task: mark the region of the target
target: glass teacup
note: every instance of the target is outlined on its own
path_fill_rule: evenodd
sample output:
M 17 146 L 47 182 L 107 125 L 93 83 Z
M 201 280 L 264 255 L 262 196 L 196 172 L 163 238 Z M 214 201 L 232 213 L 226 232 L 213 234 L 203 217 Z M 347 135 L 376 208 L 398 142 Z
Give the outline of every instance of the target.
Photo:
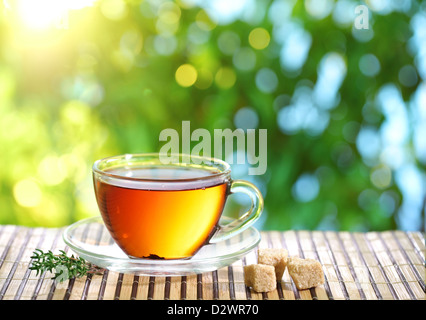
M 175 156 L 172 162 L 165 164 L 158 154 L 125 154 L 96 161 L 93 166 L 93 175 L 96 198 L 104 223 L 117 244 L 129 257 L 155 259 L 183 259 L 193 257 L 205 244 L 218 242 L 234 236 L 253 224 L 259 217 L 263 209 L 263 198 L 258 189 L 250 182 L 231 179 L 230 164 L 214 158 L 188 156 L 181 154 Z M 250 209 L 240 217 L 225 225 L 220 225 L 219 221 L 228 195 L 239 192 L 246 193 L 252 200 Z

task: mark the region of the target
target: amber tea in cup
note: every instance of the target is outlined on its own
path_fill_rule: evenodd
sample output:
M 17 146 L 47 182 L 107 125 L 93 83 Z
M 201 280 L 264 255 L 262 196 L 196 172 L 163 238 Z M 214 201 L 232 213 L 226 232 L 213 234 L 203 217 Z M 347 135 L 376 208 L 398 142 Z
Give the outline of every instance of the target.
M 96 199 L 105 225 L 118 246 L 129 256 L 133 258 L 164 259 L 180 259 L 192 257 L 203 245 L 223 240 L 240 232 L 253 223 L 260 216 L 263 206 L 262 196 L 255 186 L 245 181 L 238 180 L 232 181 L 230 175 L 230 169 L 227 163 L 219 160 L 199 157 L 191 157 L 196 163 L 186 161 L 190 158 L 178 155 L 175 162 L 165 164 L 161 162 L 158 154 L 130 154 L 103 159 L 96 161 L 93 167 L 93 174 Z M 252 206 L 246 214 L 227 225 L 221 226 L 219 222 L 228 195 L 236 192 L 244 192 L 252 198 Z

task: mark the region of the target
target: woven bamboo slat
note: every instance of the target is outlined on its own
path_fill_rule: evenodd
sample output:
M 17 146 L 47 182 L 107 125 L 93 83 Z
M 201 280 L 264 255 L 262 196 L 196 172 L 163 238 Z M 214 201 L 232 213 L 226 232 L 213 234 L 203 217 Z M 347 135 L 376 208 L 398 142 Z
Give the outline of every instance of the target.
M 290 256 L 317 259 L 322 265 L 326 281 L 324 285 L 306 290 L 297 290 L 287 270 L 274 291 L 262 293 L 256 292 L 244 284 L 244 266 L 258 262 L 256 249 L 231 265 L 212 272 L 175 277 L 161 276 L 144 276 L 120 273 L 107 270 L 100 273 L 57 283 L 49 272 L 39 275 L 29 269 L 32 253 L 36 248 L 57 252 L 61 250 L 72 253 L 63 241 L 61 236 L 63 229 L 31 228 L 4 224 L 0 229 L 0 300 L 156 300 L 313 300 L 425 300 L 425 242 L 424 233 L 418 232 L 391 231 L 362 233 L 356 232 L 312 231 L 275 231 L 261 232 L 262 239 L 258 248 L 286 248 Z M 81 237 L 88 239 L 92 244 L 105 243 L 109 236 L 92 227 L 82 231 Z

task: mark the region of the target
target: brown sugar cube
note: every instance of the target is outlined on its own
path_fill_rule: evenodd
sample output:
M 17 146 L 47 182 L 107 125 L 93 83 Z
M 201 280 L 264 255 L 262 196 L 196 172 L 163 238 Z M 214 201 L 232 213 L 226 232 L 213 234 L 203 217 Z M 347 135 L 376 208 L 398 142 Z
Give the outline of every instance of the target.
M 244 267 L 244 274 L 245 284 L 250 287 L 257 292 L 267 292 L 276 289 L 276 279 L 275 270 L 273 266 L 268 265 L 256 264 L 251 264 L 253 265 L 248 265 Z
M 276 275 L 276 280 L 279 281 L 281 280 L 287 265 L 288 253 L 287 249 L 273 248 L 263 248 L 258 250 L 258 263 L 268 265 L 274 266 Z
M 311 259 L 303 259 L 296 257 L 292 257 L 288 259 L 287 267 L 290 275 L 296 285 L 297 289 L 301 290 L 310 288 L 318 286 L 324 284 L 325 281 L 323 272 L 322 267 L 319 261 Z

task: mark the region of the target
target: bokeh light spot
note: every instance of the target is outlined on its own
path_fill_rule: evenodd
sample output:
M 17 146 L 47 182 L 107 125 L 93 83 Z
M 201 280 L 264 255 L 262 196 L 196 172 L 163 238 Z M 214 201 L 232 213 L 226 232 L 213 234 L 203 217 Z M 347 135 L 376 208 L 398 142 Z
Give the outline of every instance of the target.
M 55 155 L 51 155 L 44 158 L 41 162 L 38 167 L 38 171 L 40 179 L 47 185 L 56 185 L 62 183 L 66 177 L 67 172 L 64 164 L 62 160 Z
M 297 201 L 302 202 L 309 202 L 313 200 L 318 196 L 320 189 L 318 178 L 314 175 L 305 173 L 300 176 L 297 180 L 293 186 L 292 191 L 293 196 Z
M 235 84 L 236 80 L 236 75 L 233 69 L 228 67 L 221 67 L 216 74 L 215 79 L 217 86 L 223 89 L 228 89 L 232 87 Z
M 399 197 L 398 194 L 393 191 L 389 190 L 390 191 L 384 191 L 381 195 L 379 199 L 379 203 L 385 214 L 390 217 L 395 210 L 397 206 L 399 201 Z
M 126 3 L 122 0 L 103 0 L 100 5 L 100 8 L 103 15 L 107 18 L 111 20 L 117 21 L 122 19 L 127 16 L 128 11 Z
M 196 81 L 198 76 L 197 69 L 196 71 L 195 67 L 190 64 L 182 64 L 177 70 L 175 76 L 175 78 L 178 84 L 183 87 L 189 87 L 193 85 Z
M 270 35 L 268 31 L 266 29 L 262 28 L 255 28 L 250 32 L 249 37 L 249 42 L 251 46 L 255 49 L 260 50 L 264 49 L 269 45 L 270 41 Z
M 34 180 L 30 179 L 24 179 L 16 183 L 13 188 L 13 194 L 16 201 L 20 206 L 27 207 L 34 207 L 40 204 L 42 197 L 42 193 L 39 186 Z
M 243 71 L 248 71 L 254 69 L 254 68 L 256 64 L 256 55 L 252 49 L 248 47 L 243 47 L 245 48 L 241 48 L 235 52 L 233 58 L 233 62 L 236 68 Z
M 177 47 L 177 42 L 176 37 L 175 37 L 171 35 L 158 35 L 154 37 L 154 42 L 153 42 L 155 50 L 161 55 L 168 56 L 174 53 Z
M 132 54 L 132 55 L 136 55 L 140 53 L 143 45 L 143 40 L 142 33 L 136 30 L 130 29 L 129 29 L 121 36 L 120 41 L 120 50 L 124 52 L 128 52 Z
M 371 27 L 367 29 L 359 29 L 354 27 L 356 26 L 353 26 L 352 30 L 352 34 L 355 39 L 359 42 L 365 43 L 370 41 L 374 36 L 374 31 Z
M 381 166 L 379 166 L 373 169 L 370 176 L 370 179 L 374 186 L 375 186 L 380 189 L 384 189 L 390 186 L 392 179 L 392 173 L 389 167 L 385 165 Z
M 202 44 L 206 43 L 209 39 L 211 33 L 207 30 L 202 29 L 196 24 L 198 23 L 191 23 L 188 28 L 187 36 L 189 41 L 196 44 Z
M 200 29 L 204 30 L 209 31 L 215 28 L 217 24 L 206 12 L 206 11 L 202 9 L 202 10 L 199 11 L 196 16 L 196 23 L 199 27 Z
M 332 14 L 334 22 L 338 25 L 343 27 L 347 27 L 353 24 L 354 22 L 354 14 L 357 4 L 351 0 L 340 0 L 336 2 L 336 3 Z
M 45 195 L 40 203 L 40 204 L 33 208 L 32 213 L 33 211 L 33 218 L 39 222 L 39 223 L 45 227 L 54 227 L 58 225 L 58 223 L 63 225 L 67 225 L 67 216 L 60 198 L 50 197 Z
M 330 14 L 333 9 L 334 5 L 334 1 L 332 0 L 305 0 L 305 7 L 307 12 L 313 17 L 317 19 L 322 19 L 326 17 Z
M 90 116 L 90 109 L 88 105 L 82 102 L 74 100 L 75 101 L 70 101 L 64 105 L 61 111 L 61 115 L 64 123 L 71 124 L 77 126 L 81 126 L 89 122 Z
M 375 203 L 377 203 L 378 199 L 378 194 L 375 190 L 371 189 L 365 189 L 359 194 L 358 199 L 358 203 L 359 207 L 365 211 L 367 211 L 371 210 Z
M 239 48 L 240 44 L 240 38 L 238 34 L 232 31 L 225 31 L 219 36 L 218 41 L 218 46 L 221 51 L 225 54 L 228 55 L 232 55 Z
M 255 129 L 258 127 L 259 119 L 257 112 L 252 108 L 250 107 L 244 107 L 240 109 L 239 109 L 234 116 L 234 123 L 236 128 L 240 128 L 244 130 L 249 129 Z
M 359 63 L 359 67 L 361 72 L 365 75 L 369 77 L 373 77 L 377 75 L 379 73 L 380 69 L 380 63 L 376 56 L 372 54 L 365 54 L 360 58 Z
M 304 64 L 308 56 L 309 51 L 311 47 L 312 41 L 312 37 L 310 33 L 301 26 L 297 24 L 289 23 L 280 29 L 281 32 L 278 32 L 277 36 L 283 43 L 280 53 L 280 61 L 282 66 L 285 71 L 292 73 L 297 73 Z
M 321 60 L 318 69 L 318 78 L 314 90 L 314 98 L 317 105 L 322 109 L 329 110 L 334 108 L 338 105 L 339 99 L 339 90 L 347 72 L 345 57 L 338 53 L 334 52 L 328 52 Z
M 181 15 L 181 10 L 178 5 L 172 2 L 168 1 L 169 2 L 164 2 L 159 8 L 158 13 L 159 19 L 168 24 L 174 24 L 179 22 Z
M 356 145 L 359 152 L 363 158 L 363 160 L 369 163 L 377 158 L 381 150 L 382 145 L 379 133 L 374 127 L 366 126 L 362 127 L 358 133 L 356 140 Z
M 278 85 L 278 78 L 274 71 L 272 69 L 266 68 L 262 68 L 257 72 L 255 80 L 256 84 L 256 85 L 259 89 L 261 91 L 265 93 L 271 93 L 275 91 Z

